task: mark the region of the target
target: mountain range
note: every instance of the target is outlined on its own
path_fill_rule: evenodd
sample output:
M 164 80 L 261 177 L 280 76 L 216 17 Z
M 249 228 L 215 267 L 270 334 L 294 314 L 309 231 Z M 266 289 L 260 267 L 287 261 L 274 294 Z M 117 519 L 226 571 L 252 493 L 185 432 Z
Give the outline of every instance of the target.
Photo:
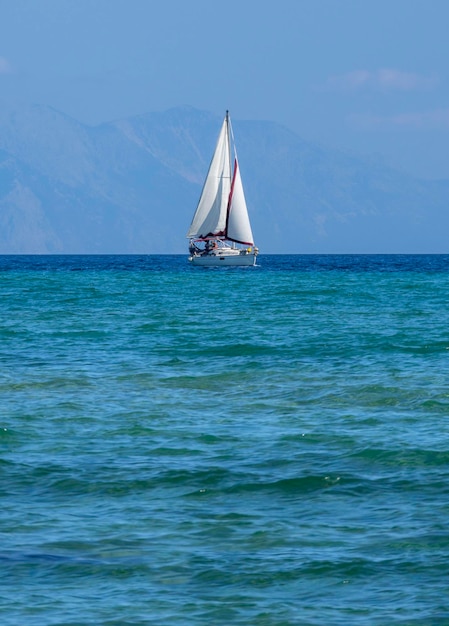
M 188 107 L 182 107 L 130 117 L 90 127 L 50 107 L 42 105 L 9 105 L 0 102 L 0 254 L 187 253 L 187 241 L 185 236 L 197 203 L 222 120 L 213 114 Z M 307 141 L 281 125 L 270 121 L 245 121 L 233 119 L 241 172 L 254 235 L 262 253 L 448 253 L 447 235 L 449 224 L 449 181 L 422 180 L 387 166 L 377 159 L 350 154 Z

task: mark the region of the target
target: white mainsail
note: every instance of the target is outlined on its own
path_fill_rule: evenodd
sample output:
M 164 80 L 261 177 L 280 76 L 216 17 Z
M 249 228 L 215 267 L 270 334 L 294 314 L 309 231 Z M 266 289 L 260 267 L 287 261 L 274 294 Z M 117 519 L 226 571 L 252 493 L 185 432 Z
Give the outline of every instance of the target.
M 223 123 L 198 205 L 186 237 L 204 238 L 213 235 L 223 235 L 226 227 L 227 209 L 231 184 L 230 153 L 230 147 L 228 125 L 227 116 Z
M 234 142 L 234 171 L 231 185 L 231 137 L 232 131 L 228 112 L 227 112 L 221 129 L 200 199 L 187 235 L 188 238 L 195 238 L 202 239 L 214 237 L 252 246 L 254 242 L 247 209 Z

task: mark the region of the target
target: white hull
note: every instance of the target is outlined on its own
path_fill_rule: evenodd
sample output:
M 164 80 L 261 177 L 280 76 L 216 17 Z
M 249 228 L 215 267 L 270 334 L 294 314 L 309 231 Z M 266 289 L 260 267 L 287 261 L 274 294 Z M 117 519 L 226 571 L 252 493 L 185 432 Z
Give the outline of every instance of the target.
M 211 267 L 216 266 L 253 266 L 256 262 L 256 253 L 236 254 L 222 254 L 218 253 L 214 255 L 210 254 L 206 255 L 194 255 L 189 257 L 189 260 L 192 264 L 200 266 L 207 266 Z

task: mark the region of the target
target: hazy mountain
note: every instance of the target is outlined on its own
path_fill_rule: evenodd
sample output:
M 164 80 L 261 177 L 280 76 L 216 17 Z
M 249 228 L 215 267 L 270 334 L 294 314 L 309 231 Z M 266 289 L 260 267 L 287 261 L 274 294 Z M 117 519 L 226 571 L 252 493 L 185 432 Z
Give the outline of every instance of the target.
M 185 107 L 133 117 L 93 127 L 86 126 L 49 107 L 35 106 L 8 107 L 0 104 L 0 253 L 184 253 L 187 247 L 185 235 L 194 212 L 222 120 L 210 114 Z M 448 252 L 447 233 L 449 222 L 449 181 L 422 181 L 384 166 L 378 162 L 327 149 L 303 140 L 292 132 L 274 122 L 233 121 L 243 180 L 254 233 L 261 252 Z

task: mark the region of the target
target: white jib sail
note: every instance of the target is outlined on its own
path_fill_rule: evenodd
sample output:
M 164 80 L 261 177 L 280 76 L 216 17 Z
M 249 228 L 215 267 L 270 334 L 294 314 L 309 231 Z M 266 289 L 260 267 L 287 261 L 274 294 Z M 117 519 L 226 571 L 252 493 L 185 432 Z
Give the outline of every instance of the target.
M 230 190 L 231 180 L 229 133 L 228 132 L 227 120 L 225 117 L 219 136 L 199 202 L 188 232 L 187 237 L 192 238 L 224 233 L 226 225 L 227 208 Z
M 246 202 L 237 159 L 235 159 L 235 167 L 233 191 L 229 213 L 226 237 L 236 242 L 249 245 L 254 245 L 254 240 L 248 214 Z

